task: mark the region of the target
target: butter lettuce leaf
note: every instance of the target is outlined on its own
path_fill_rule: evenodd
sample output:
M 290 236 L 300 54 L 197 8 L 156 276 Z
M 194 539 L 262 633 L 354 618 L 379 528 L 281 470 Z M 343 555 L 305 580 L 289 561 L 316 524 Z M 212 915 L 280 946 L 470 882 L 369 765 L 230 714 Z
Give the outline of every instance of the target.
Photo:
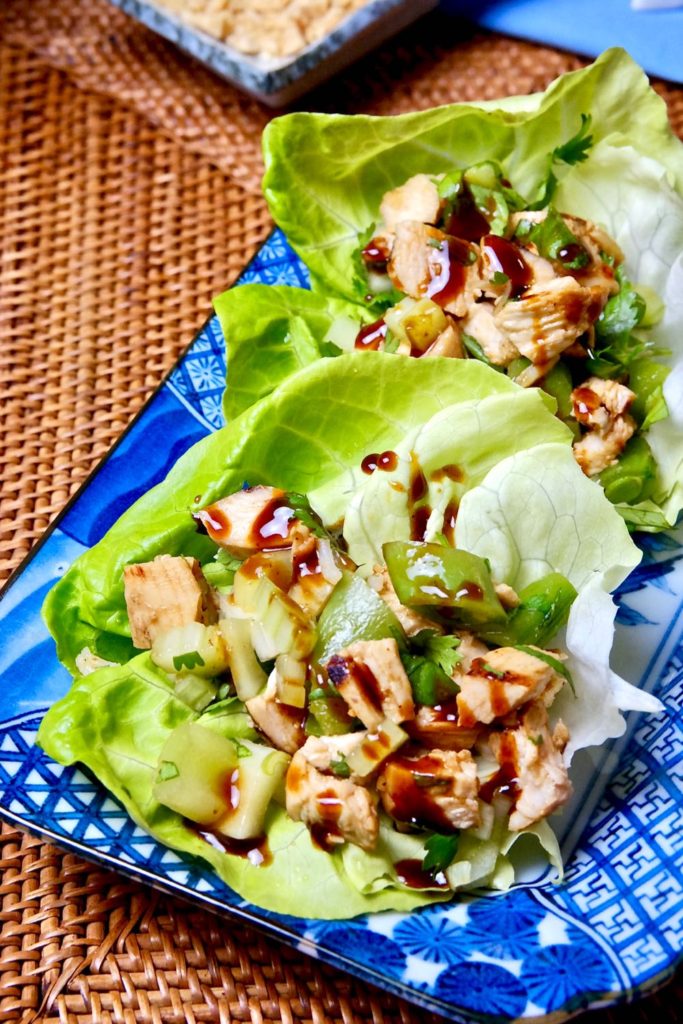
M 214 300 L 214 307 L 219 318 L 226 344 L 229 382 L 222 401 L 227 422 L 273 390 L 280 382 L 321 357 L 334 355 L 334 345 L 326 344 L 324 340 L 332 324 L 341 320 L 357 324 L 356 331 L 372 317 L 364 307 L 333 297 L 324 297 L 302 288 L 246 284 L 226 291 Z
M 340 853 L 330 857 L 313 844 L 306 826 L 291 820 L 280 805 L 272 804 L 266 823 L 266 833 L 272 860 L 268 865 L 254 866 L 246 858 L 231 856 L 208 843 L 184 818 L 157 802 L 152 794 L 159 756 L 170 731 L 187 720 L 196 720 L 230 738 L 244 736 L 244 715 L 235 710 L 200 716 L 176 697 L 168 680 L 144 652 L 125 665 L 105 668 L 75 681 L 67 695 L 50 708 L 39 729 L 38 742 L 49 755 L 63 764 L 79 763 L 87 766 L 124 806 L 135 822 L 164 844 L 207 862 L 226 883 L 244 898 L 276 912 L 307 917 L 344 918 L 366 912 L 390 909 L 405 911 L 443 897 L 439 892 L 410 890 L 396 881 L 363 893 L 347 879 Z M 371 871 L 390 872 L 389 861 Z
M 352 116 L 294 113 L 273 120 L 264 131 L 265 180 L 264 190 L 272 215 L 310 270 L 314 285 L 362 302 L 362 282 L 354 283 L 351 269 L 359 235 L 377 220 L 382 195 L 416 173 L 439 174 L 486 160 L 498 161 L 515 189 L 532 200 L 545 184 L 551 152 L 566 143 L 581 127 L 582 115 L 590 114 L 593 145 L 586 160 L 574 166 L 554 165 L 561 184 L 567 172 L 580 179 L 600 158 L 598 144 L 618 134 L 642 154 L 653 156 L 670 175 L 674 189 L 683 192 L 683 149 L 669 127 L 665 104 L 651 88 L 643 71 L 621 50 L 612 48 L 587 68 L 560 77 L 544 94 L 472 105 L 458 104 L 392 117 Z M 629 207 L 622 212 L 628 222 Z
M 44 608 L 47 623 L 57 641 L 59 657 L 70 670 L 75 672 L 75 656 L 85 647 L 114 661 L 131 657 L 130 632 L 123 591 L 123 566 L 148 560 L 161 553 L 192 555 L 205 563 L 215 554 L 215 544 L 197 531 L 190 513 L 241 487 L 244 482 L 272 484 L 304 495 L 334 480 L 333 518 L 343 516 L 357 479 L 363 475 L 359 467 L 365 454 L 394 448 L 408 432 L 450 404 L 504 392 L 517 394 L 519 390 L 509 379 L 474 360 L 467 362 L 436 358 L 427 360 L 387 359 L 380 353 L 366 352 L 319 360 L 287 379 L 274 393 L 252 406 L 224 428 L 199 442 L 180 459 L 163 482 L 143 496 L 123 515 L 95 547 L 81 556 L 48 595 Z

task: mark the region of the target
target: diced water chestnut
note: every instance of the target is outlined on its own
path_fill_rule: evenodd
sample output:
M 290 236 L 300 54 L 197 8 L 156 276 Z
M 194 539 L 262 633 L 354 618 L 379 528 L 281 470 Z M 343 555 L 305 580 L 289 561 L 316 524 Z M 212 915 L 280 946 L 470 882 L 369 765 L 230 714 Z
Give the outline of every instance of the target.
M 306 662 L 297 659 L 286 653 L 277 656 L 275 660 L 276 684 L 276 694 L 279 701 L 293 707 L 304 708 L 306 701 L 306 688 L 307 666 Z
M 238 764 L 237 749 L 230 740 L 194 722 L 186 722 L 174 729 L 163 746 L 159 759 L 157 778 L 152 791 L 156 800 L 192 821 L 206 825 L 213 825 L 231 810 L 233 801 L 233 776 Z
M 254 652 L 251 637 L 251 619 L 231 616 L 220 620 L 219 625 L 228 647 L 228 661 L 235 689 L 240 700 L 246 701 L 257 695 L 266 684 L 267 677 Z
M 418 299 L 406 298 L 385 313 L 385 321 L 390 330 L 402 341 L 407 342 L 411 348 L 423 353 L 449 325 L 445 314 L 439 305 L 428 298 Z
M 290 759 L 288 755 L 265 745 L 241 739 L 237 775 L 235 782 L 236 793 L 234 806 L 227 815 L 217 823 L 217 830 L 233 839 L 245 839 L 257 837 L 263 833 L 265 819 L 271 800 L 282 802 L 285 777 Z
M 199 676 L 210 678 L 226 671 L 229 667 L 227 646 L 221 631 L 216 625 L 207 626 L 197 621 L 181 626 L 174 627 L 157 636 L 152 644 L 151 657 L 155 664 L 169 673 L 180 673 L 190 671 Z
M 409 737 L 397 724 L 386 718 L 374 731 L 369 733 L 360 745 L 348 754 L 346 760 L 352 772 L 360 778 L 364 778 L 372 774 L 385 759 L 402 745 Z

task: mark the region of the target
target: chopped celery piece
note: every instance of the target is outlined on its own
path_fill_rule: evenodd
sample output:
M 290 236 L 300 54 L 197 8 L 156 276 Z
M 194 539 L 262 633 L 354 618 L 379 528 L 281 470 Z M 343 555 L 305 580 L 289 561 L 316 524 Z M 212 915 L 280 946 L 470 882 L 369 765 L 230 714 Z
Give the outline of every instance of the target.
M 412 349 L 424 352 L 448 326 L 448 321 L 444 312 L 440 306 L 428 298 L 417 299 L 405 298 L 397 305 L 387 311 L 384 318 L 388 327 L 399 340 L 408 343 Z
M 447 610 L 463 623 L 475 626 L 486 623 L 505 621 L 505 612 L 495 592 L 487 564 L 482 558 L 465 551 L 427 542 L 391 541 L 383 545 L 384 558 L 395 590 L 401 602 L 414 607 L 427 606 Z
M 194 722 L 185 722 L 172 731 L 161 751 L 157 778 L 152 791 L 156 800 L 192 821 L 212 826 L 230 810 L 231 794 L 231 777 L 238 763 L 236 748 L 230 740 Z
M 558 573 L 552 573 L 530 584 L 519 593 L 520 603 L 509 615 L 506 622 L 478 630 L 478 634 L 489 643 L 499 646 L 513 646 L 523 644 L 544 647 L 567 621 L 569 611 L 577 593 L 574 587 L 565 577 Z
M 236 692 L 241 701 L 245 701 L 255 697 L 265 686 L 267 677 L 254 652 L 251 640 L 251 620 L 246 618 L 226 617 L 220 621 L 219 625 L 228 646 L 228 662 Z
M 257 613 L 259 601 L 263 599 L 262 580 L 267 579 L 280 590 L 287 591 L 292 583 L 292 560 L 290 548 L 257 553 L 246 560 L 234 575 L 233 594 L 235 604 L 244 612 L 252 615 Z
M 389 719 L 385 719 L 374 731 L 366 736 L 361 743 L 346 755 L 346 761 L 350 770 L 360 778 L 364 778 L 371 774 L 386 758 L 403 744 L 408 739 L 408 735 L 395 723 Z
M 636 396 L 630 411 L 643 430 L 647 429 L 654 423 L 667 417 L 668 411 L 663 394 L 663 385 L 670 371 L 669 367 L 656 362 L 649 358 L 642 358 L 633 362 L 629 368 L 629 386 Z
M 331 656 L 355 641 L 396 638 L 400 646 L 404 640 L 403 631 L 397 618 L 375 591 L 359 576 L 344 571 L 342 578 L 334 589 L 318 621 L 318 637 L 313 658 L 320 663 L 327 661 Z
M 202 711 L 213 701 L 217 694 L 217 686 L 215 682 L 193 673 L 188 672 L 175 677 L 174 684 L 174 692 L 178 698 L 196 711 Z
M 227 646 L 220 629 L 214 625 L 208 626 L 197 621 L 181 626 L 173 627 L 156 637 L 152 645 L 151 656 L 154 663 L 166 671 L 172 673 L 180 673 L 186 670 L 203 677 L 213 677 L 226 671 L 228 667 L 228 655 Z
M 608 467 L 600 473 L 599 480 L 603 487 L 607 498 L 613 503 L 633 504 L 644 500 L 651 496 L 656 485 L 657 465 L 647 442 L 641 434 L 630 440 L 616 464 Z
M 304 708 L 306 703 L 306 688 L 307 666 L 306 662 L 297 659 L 287 653 L 276 656 L 275 665 L 276 696 L 279 701 L 292 707 Z
M 260 577 L 259 582 L 259 590 L 254 599 L 254 609 L 251 630 L 251 639 L 254 650 L 260 661 L 269 661 L 280 654 L 289 653 L 298 658 L 306 657 L 311 651 L 315 643 L 316 632 L 312 623 L 297 604 L 266 577 Z
M 284 752 L 247 740 L 240 740 L 240 756 L 237 763 L 237 777 L 233 783 L 234 791 L 233 808 L 217 824 L 217 830 L 235 840 L 259 837 L 263 832 L 265 819 L 271 800 L 281 798 L 285 777 L 290 759 Z

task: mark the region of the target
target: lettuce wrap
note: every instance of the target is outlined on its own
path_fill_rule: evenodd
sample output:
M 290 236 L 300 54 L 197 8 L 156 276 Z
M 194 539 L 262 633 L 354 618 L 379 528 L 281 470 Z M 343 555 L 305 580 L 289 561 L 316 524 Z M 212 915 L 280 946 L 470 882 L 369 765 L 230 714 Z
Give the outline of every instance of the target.
M 177 728 L 193 722 L 244 746 L 256 737 L 252 721 L 236 696 L 220 696 L 201 712 L 184 699 L 149 654 L 134 651 L 124 595 L 123 567 L 164 555 L 191 555 L 208 565 L 216 553 L 216 543 L 197 532 L 192 513 L 245 484 L 267 483 L 307 495 L 327 526 L 345 524 L 349 553 L 358 563 L 375 555 L 368 547 L 376 525 L 390 540 L 400 536 L 407 509 L 396 506 L 386 518 L 382 513 L 386 496 L 359 465 L 370 452 L 393 449 L 401 466 L 415 457 L 428 467 L 459 465 L 456 499 L 460 502 L 455 541 L 489 560 L 501 580 L 520 586 L 551 571 L 562 572 L 578 592 L 568 623 L 567 647 L 576 693 L 563 695 L 572 728 L 572 750 L 622 733 L 622 709 L 656 710 L 658 704 L 612 674 L 608 664 L 614 606 L 608 594 L 640 560 L 623 522 L 597 486 L 584 478 L 571 456 L 570 433 L 553 414 L 553 402 L 540 392 L 523 392 L 501 375 L 474 361 L 462 367 L 438 358 L 412 365 L 369 352 L 320 361 L 298 372 L 222 430 L 198 443 L 176 465 L 165 480 L 132 506 L 93 549 L 81 556 L 47 597 L 44 612 L 62 661 L 76 677 L 68 694 L 47 712 L 37 739 L 49 755 L 64 764 L 82 763 L 121 801 L 136 822 L 163 843 L 205 861 L 244 898 L 270 910 L 304 916 L 338 918 L 381 909 L 406 910 L 445 897 L 442 888 L 416 890 L 402 883 L 393 865 L 399 860 L 425 857 L 425 838 L 397 832 L 383 822 L 377 847 L 371 854 L 348 843 L 331 854 L 317 849 L 303 824 L 291 820 L 277 800 L 270 804 L 264 827 L 272 860 L 259 866 L 207 843 L 187 821 L 155 798 L 153 788 L 164 746 Z M 559 870 L 558 845 L 546 821 L 513 833 L 500 821 L 485 837 L 465 831 L 448 875 L 454 885 L 508 887 L 515 875 L 508 853 L 520 836 L 532 835 Z M 112 663 L 81 677 L 75 664 L 85 648 Z M 446 525 L 438 487 L 429 497 L 434 506 L 429 528 L 437 535 Z M 510 430 L 499 406 L 503 398 L 519 429 Z M 603 642 L 596 651 L 591 639 L 599 633 Z M 591 638 L 581 628 L 591 622 Z
M 603 483 L 632 528 L 661 529 L 674 524 L 683 503 L 683 423 L 679 417 L 683 396 L 683 307 L 680 300 L 683 266 L 683 147 L 670 130 L 664 103 L 648 85 L 646 77 L 622 50 L 609 50 L 590 67 L 559 78 L 544 94 L 472 105 L 459 104 L 395 117 L 343 116 L 296 113 L 276 119 L 266 128 L 264 191 L 274 218 L 311 272 L 313 294 L 290 288 L 272 290 L 253 284 L 220 296 L 215 302 L 227 342 L 230 383 L 224 399 L 227 417 L 233 416 L 305 364 L 352 346 L 359 327 L 380 317 L 386 305 L 381 294 L 371 294 L 359 253 L 378 221 L 381 198 L 415 174 L 441 175 L 488 161 L 495 161 L 515 190 L 534 201 L 552 181 L 554 207 L 603 226 L 623 252 L 625 280 L 635 282 L 648 299 L 646 353 L 672 371 L 656 370 L 641 381 L 645 397 L 638 401 L 639 434 L 645 431 L 653 462 L 626 464 L 620 479 L 608 474 Z M 624 498 L 624 475 L 647 480 L 640 494 Z M 623 306 L 628 306 L 629 286 L 622 285 Z M 664 319 L 657 321 L 659 300 L 664 302 Z

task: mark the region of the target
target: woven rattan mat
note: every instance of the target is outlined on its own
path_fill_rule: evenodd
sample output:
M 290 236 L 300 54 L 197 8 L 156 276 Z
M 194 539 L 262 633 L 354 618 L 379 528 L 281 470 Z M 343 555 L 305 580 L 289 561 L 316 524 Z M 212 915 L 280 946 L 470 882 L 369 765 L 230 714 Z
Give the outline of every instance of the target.
M 9 574 L 136 412 L 205 318 L 212 295 L 231 282 L 271 226 L 259 189 L 259 135 L 270 114 L 101 0 L 5 0 L 0 6 L 0 492 L 0 580 Z M 416 1024 L 432 1017 L 228 921 L 219 920 L 110 874 L 7 826 L 0 837 L 0 1021 L 81 1024 L 217 1021 Z M 304 102 L 316 109 L 396 111 L 450 101 L 534 90 L 581 62 L 576 57 L 524 43 L 475 33 L 434 15 Z M 670 991 L 631 1008 L 592 1015 L 591 1024 L 680 1021 L 680 998 Z M 683 91 L 660 85 L 678 130 L 683 130 Z

